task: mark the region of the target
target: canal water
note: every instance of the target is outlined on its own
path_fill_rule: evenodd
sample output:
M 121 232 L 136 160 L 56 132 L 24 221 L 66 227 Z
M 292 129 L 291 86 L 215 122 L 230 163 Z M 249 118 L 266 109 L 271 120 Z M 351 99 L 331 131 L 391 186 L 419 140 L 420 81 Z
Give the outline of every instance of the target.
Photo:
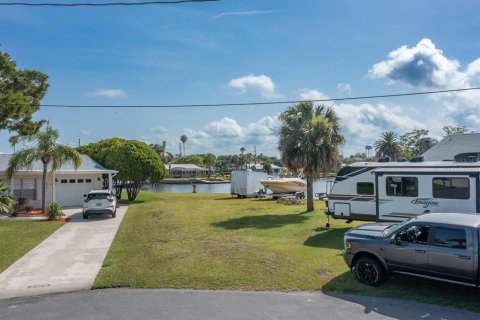
M 174 193 L 192 193 L 192 185 L 188 184 L 162 184 L 155 186 L 145 185 L 143 189 L 149 191 L 157 192 Z M 230 194 L 230 183 L 224 183 L 220 184 L 196 184 L 196 191 L 199 193 L 221 193 Z M 334 177 L 330 179 L 319 179 L 314 182 L 314 193 L 329 193 L 329 190 L 327 190 L 327 185 L 331 185 L 326 181 L 333 181 Z

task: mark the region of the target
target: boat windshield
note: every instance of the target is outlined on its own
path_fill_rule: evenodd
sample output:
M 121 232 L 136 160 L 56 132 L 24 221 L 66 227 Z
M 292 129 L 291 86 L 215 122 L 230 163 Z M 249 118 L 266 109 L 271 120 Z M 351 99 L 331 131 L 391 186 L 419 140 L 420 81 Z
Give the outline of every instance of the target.
M 409 220 L 408 220 L 398 224 L 393 224 L 389 226 L 382 232 L 382 236 L 387 237 L 391 235 L 403 227 Z

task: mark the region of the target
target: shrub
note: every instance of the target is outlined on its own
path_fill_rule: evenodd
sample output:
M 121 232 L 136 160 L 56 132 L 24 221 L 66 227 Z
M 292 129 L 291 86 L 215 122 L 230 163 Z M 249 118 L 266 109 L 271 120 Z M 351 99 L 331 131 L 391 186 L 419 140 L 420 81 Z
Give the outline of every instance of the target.
M 54 220 L 64 216 L 64 214 L 59 203 L 57 202 L 52 202 L 47 208 L 47 216 L 49 221 Z
M 14 207 L 14 201 L 8 189 L 5 185 L 3 181 L 4 180 L 0 180 L 0 214 L 7 214 L 11 213 Z

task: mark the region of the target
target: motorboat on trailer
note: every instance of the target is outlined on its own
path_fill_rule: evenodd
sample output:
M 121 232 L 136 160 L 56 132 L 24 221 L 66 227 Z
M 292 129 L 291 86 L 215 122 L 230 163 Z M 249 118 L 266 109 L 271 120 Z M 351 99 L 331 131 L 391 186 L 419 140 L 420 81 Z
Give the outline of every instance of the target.
M 282 194 L 289 193 L 305 192 L 307 187 L 305 180 L 297 177 L 267 177 L 267 179 L 260 180 L 260 182 L 264 187 L 270 189 L 274 193 Z

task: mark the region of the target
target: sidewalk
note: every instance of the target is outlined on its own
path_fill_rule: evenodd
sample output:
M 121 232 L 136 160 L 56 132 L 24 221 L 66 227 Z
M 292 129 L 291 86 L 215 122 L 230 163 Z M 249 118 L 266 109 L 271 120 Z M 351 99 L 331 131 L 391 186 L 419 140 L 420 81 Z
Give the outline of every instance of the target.
M 116 218 L 112 219 L 106 216 L 91 216 L 87 221 L 82 218 L 81 209 L 70 209 L 64 210 L 65 214 L 71 217 L 71 220 L 36 247 L 0 274 L 0 299 L 30 296 L 90 289 L 93 283 L 128 207 L 124 206 L 118 208 Z

